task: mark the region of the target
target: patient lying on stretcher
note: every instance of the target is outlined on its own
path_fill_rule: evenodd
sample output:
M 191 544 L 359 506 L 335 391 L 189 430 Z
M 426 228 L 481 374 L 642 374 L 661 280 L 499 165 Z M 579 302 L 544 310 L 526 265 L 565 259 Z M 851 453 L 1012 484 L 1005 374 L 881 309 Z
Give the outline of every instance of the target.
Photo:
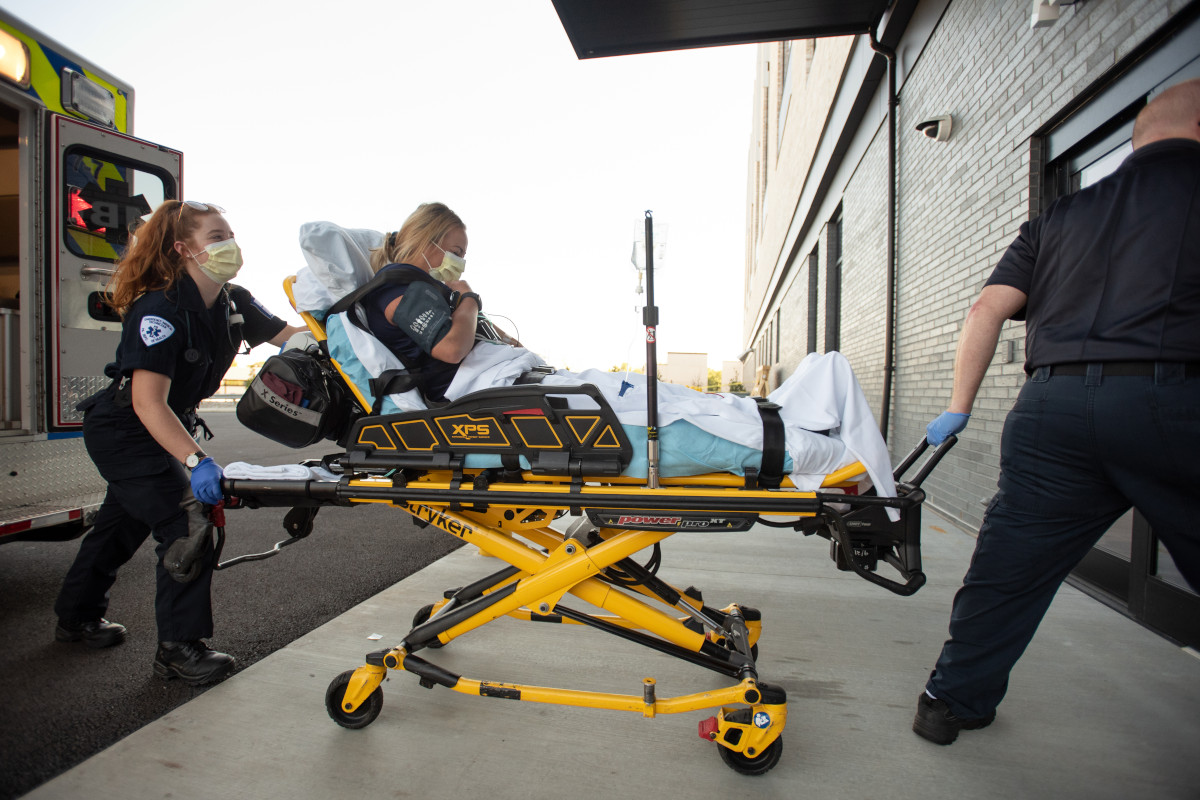
M 294 291 L 297 308 L 324 318 L 330 353 L 353 383 L 364 391 L 371 380 L 393 369 L 401 378 L 384 390 L 383 413 L 423 409 L 427 402 L 453 400 L 480 389 L 513 384 L 543 364 L 540 358 L 485 320 L 482 301 L 461 278 L 467 247 L 466 229 L 460 219 L 442 203 L 422 204 L 395 233 L 344 229 L 326 222 L 304 224 L 300 239 L 309 268 L 298 273 Z M 846 359 L 837 353 L 811 356 L 767 399 L 779 405 L 786 441 L 784 470 L 798 489 L 817 489 L 825 475 L 860 460 L 879 494 L 894 495 L 889 455 L 871 412 Z M 657 386 L 661 476 L 665 477 L 721 472 L 743 473 L 762 464 L 764 429 L 757 403 L 751 398 L 705 393 L 662 382 Z M 634 443 L 634 459 L 624 474 L 646 477 L 646 377 L 588 369 L 579 373 L 556 371 L 541 378 L 542 385 L 593 384 L 601 391 Z

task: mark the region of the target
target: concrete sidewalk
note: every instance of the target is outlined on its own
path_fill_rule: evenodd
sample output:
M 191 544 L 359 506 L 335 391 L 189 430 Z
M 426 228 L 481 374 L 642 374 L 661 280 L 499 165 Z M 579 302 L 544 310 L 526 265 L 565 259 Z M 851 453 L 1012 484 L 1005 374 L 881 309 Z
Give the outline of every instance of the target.
M 786 688 L 790 707 L 781 762 L 763 777 L 733 773 L 695 730 L 708 711 L 646 719 L 637 714 L 500 701 L 420 688 L 414 675 L 394 671 L 385 683 L 383 712 L 366 730 L 345 730 L 327 718 L 324 691 L 337 673 L 360 666 L 365 653 L 401 641 L 417 608 L 503 565 L 465 547 L 328 623 L 27 795 L 31 798 L 242 798 L 296 800 L 338 797 L 493 798 L 560 798 L 592 793 L 608 798 L 946 798 L 1198 798 L 1200 790 L 1200 659 L 1073 589 L 1065 586 L 1012 679 L 1009 696 L 990 729 L 965 733 L 950 748 L 931 745 L 910 732 L 915 702 L 945 637 L 950 605 L 974 547 L 972 537 L 926 510 L 923 551 L 929 584 L 913 597 L 900 598 L 832 566 L 825 541 L 760 526 L 743 535 L 686 534 L 665 541 L 661 577 L 679 586 L 696 585 L 714 607 L 734 601 L 761 609 L 765 621 L 759 661 L 760 679 Z M 589 629 L 502 619 L 423 657 L 469 678 L 640 695 L 643 677 L 656 677 L 660 699 L 731 684 L 732 680 Z

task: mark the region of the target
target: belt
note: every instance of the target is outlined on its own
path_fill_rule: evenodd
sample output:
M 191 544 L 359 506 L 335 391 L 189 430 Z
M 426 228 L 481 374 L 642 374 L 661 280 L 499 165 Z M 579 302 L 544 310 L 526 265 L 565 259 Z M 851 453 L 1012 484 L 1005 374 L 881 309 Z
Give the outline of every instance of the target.
M 1185 378 L 1200 377 L 1200 362 L 1190 362 L 1184 363 L 1174 362 L 1134 361 L 1107 361 L 1094 363 L 1100 367 L 1103 376 L 1113 377 L 1154 376 L 1159 363 L 1165 366 L 1183 366 Z M 1087 363 L 1068 363 L 1049 366 L 1051 376 L 1085 376 L 1091 364 Z

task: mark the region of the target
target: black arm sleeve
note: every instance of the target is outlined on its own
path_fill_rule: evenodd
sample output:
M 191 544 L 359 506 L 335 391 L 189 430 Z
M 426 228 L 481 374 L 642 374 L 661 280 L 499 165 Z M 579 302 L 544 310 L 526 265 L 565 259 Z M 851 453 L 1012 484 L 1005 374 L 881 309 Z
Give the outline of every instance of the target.
M 281 332 L 288 325 L 284 320 L 275 316 L 253 297 L 251 293 L 243 287 L 230 284 L 230 298 L 237 310 L 243 317 L 242 334 L 247 344 L 253 347 L 268 341 Z

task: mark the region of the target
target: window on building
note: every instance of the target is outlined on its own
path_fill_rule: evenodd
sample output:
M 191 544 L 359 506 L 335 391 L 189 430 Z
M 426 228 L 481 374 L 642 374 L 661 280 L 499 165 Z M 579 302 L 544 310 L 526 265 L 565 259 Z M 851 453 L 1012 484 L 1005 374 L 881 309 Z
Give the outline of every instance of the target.
M 842 212 L 839 207 L 828 226 L 827 241 L 827 255 L 825 305 L 825 352 L 840 349 L 841 274 L 842 270 L 842 231 L 843 223 Z
M 777 72 L 781 77 L 778 89 L 777 128 L 777 143 L 776 154 L 781 150 L 783 134 L 791 96 L 793 43 L 789 40 L 781 43 L 779 52 L 781 67 Z
M 774 364 L 781 362 L 781 348 L 780 344 L 781 340 L 781 309 L 777 309 L 775 313 L 774 329 L 775 335 L 773 357 Z
M 817 322 L 819 306 L 819 248 L 815 248 L 808 257 L 807 336 L 807 353 L 813 353 L 818 351 L 818 327 Z

